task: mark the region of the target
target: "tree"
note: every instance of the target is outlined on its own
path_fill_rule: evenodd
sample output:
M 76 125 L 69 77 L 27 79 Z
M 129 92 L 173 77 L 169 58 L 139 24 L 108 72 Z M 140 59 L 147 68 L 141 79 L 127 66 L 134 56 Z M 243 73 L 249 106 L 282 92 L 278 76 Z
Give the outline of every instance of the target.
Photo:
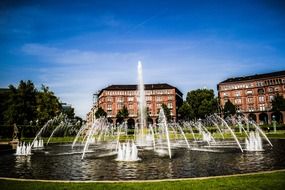
M 129 113 L 126 107 L 124 105 L 123 108 L 120 110 L 118 112 L 116 116 L 117 119 L 121 122 L 126 118 L 128 117 Z
M 273 97 L 275 98 L 272 100 L 272 111 L 277 112 L 281 111 L 285 111 L 285 100 L 283 96 L 282 95 L 276 94 L 277 95 Z
M 195 118 L 205 118 L 206 115 L 212 114 L 216 112 L 218 107 L 217 98 L 214 97 L 214 91 L 211 89 L 197 89 L 199 90 L 194 90 L 187 93 L 186 101 L 190 106 L 192 109 L 194 114 L 193 114 Z
M 36 119 L 37 114 L 36 105 L 36 94 L 37 92 L 35 88 L 33 83 L 29 80 L 25 82 L 25 81 L 21 80 L 19 85 L 18 88 L 17 88 L 12 85 L 9 86 L 10 92 L 8 100 L 8 107 L 4 114 L 7 124 L 10 124 L 15 123 L 21 125 L 26 125 L 30 123 L 31 121 L 35 121 Z
M 105 117 L 107 116 L 107 114 L 104 110 L 103 108 L 99 107 L 95 113 L 95 116 L 96 118 Z
M 229 99 L 225 104 L 224 106 L 223 113 L 225 118 L 231 115 L 235 115 L 236 113 L 236 106 L 234 104 L 233 105 Z
M 38 92 L 36 96 L 37 106 L 37 114 L 38 122 L 41 126 L 42 125 L 57 115 L 62 111 L 64 112 L 58 98 L 55 96 L 53 92 L 48 89 L 50 88 L 43 85 L 42 84 L 41 91 Z
M 187 103 L 189 102 L 184 101 L 182 105 L 178 110 L 179 119 L 185 120 L 189 120 L 194 118 L 194 113 L 192 107 Z

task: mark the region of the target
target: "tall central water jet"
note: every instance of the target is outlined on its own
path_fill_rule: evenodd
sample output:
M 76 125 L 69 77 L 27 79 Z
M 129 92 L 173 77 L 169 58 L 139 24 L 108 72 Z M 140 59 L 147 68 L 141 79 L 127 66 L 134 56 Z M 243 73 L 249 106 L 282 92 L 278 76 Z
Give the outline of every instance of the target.
M 144 83 L 143 80 L 142 65 L 140 61 L 138 61 L 138 91 L 139 115 L 139 129 L 141 137 L 145 136 L 144 135 L 144 129 L 146 125 L 146 121 L 145 112 L 146 108 L 145 95 Z

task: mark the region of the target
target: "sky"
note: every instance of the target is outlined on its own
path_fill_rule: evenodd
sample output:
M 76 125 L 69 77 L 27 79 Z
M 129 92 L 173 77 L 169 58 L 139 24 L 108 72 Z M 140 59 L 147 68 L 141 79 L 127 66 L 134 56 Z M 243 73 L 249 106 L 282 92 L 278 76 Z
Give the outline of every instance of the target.
M 137 66 L 139 59 L 142 63 L 145 83 L 168 83 L 180 89 L 186 98 L 187 92 L 200 88 L 216 89 L 218 83 L 230 77 L 236 77 L 285 70 L 285 1 L 241 0 L 213 1 L 199 0 L 195 1 L 169 0 L 135 0 L 125 1 L 103 0 L 81 1 L 73 0 L 47 0 L 43 1 L 33 0 L 0 0 L 0 88 L 7 88 L 10 84 L 17 86 L 20 80 L 31 80 L 39 90 L 42 84 L 49 87 L 61 101 L 72 105 L 75 109 L 76 114 L 84 118 L 92 105 L 92 94 L 112 84 L 137 84 Z

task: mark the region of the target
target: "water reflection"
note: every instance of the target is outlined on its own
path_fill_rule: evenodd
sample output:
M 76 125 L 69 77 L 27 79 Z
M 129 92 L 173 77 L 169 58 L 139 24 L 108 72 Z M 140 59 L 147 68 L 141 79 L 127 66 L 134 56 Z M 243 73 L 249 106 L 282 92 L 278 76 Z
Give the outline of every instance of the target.
M 137 168 L 139 163 L 137 162 L 117 162 L 117 169 L 116 167 L 118 175 L 122 177 L 122 178 L 129 179 L 136 179 L 137 177 L 138 171 L 137 173 Z
M 15 159 L 15 168 L 20 169 L 31 169 L 31 157 L 29 156 L 16 156 Z

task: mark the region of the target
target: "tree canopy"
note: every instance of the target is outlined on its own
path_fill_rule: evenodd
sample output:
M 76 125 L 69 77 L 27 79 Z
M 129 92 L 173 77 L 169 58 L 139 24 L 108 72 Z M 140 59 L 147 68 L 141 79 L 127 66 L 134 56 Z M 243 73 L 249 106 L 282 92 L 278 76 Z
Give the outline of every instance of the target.
M 6 123 L 10 124 L 15 123 L 23 125 L 24 124 L 28 124 L 32 121 L 36 119 L 37 113 L 37 107 L 36 96 L 37 92 L 33 83 L 29 80 L 26 82 L 22 80 L 21 79 L 20 83 L 17 88 L 12 85 L 9 86 L 10 93 L 7 101 L 7 105 L 8 105 L 7 109 L 4 113 L 4 117 L 6 121 Z
M 42 125 L 52 118 L 60 114 L 61 113 L 65 113 L 69 118 L 73 119 L 75 114 L 73 108 L 69 108 L 63 109 L 60 102 L 58 97 L 55 96 L 53 92 L 49 90 L 49 87 L 42 85 L 41 89 L 37 90 L 34 85 L 30 80 L 26 81 L 21 80 L 17 88 L 11 84 L 9 87 L 8 97 L 5 101 L 6 109 L 3 113 L 4 115 L 4 123 L 10 125 L 14 123 L 18 125 L 28 125 L 35 122 Z
M 182 105 L 178 110 L 178 113 L 179 119 L 185 120 L 189 120 L 194 118 L 194 112 L 192 108 L 188 103 L 187 101 L 184 101 Z
M 122 106 L 124 107 L 120 110 L 118 112 L 116 116 L 117 119 L 121 122 L 126 118 L 130 115 L 129 114 L 128 110 L 126 106 Z
M 194 90 L 187 93 L 186 101 L 189 105 L 193 112 L 193 117 L 196 118 L 205 118 L 206 115 L 209 115 L 214 113 L 217 112 L 218 105 L 217 100 L 214 95 L 214 91 L 211 89 L 196 89 L 198 90 Z
M 37 115 L 38 121 L 40 124 L 44 124 L 46 122 L 50 119 L 54 117 L 59 114 L 62 109 L 62 107 L 60 103 L 58 98 L 55 96 L 53 92 L 48 89 L 50 88 L 43 85 L 42 84 L 41 91 L 38 92 L 36 96 L 37 104 Z M 74 109 L 73 112 L 73 117 L 74 115 Z
M 277 112 L 281 111 L 285 111 L 285 100 L 283 96 L 278 94 L 277 93 L 275 97 L 274 95 L 274 99 L 272 101 L 272 111 L 277 111 Z
M 105 117 L 107 116 L 107 114 L 102 107 L 99 107 L 95 113 L 95 116 L 96 118 Z
M 236 113 L 236 106 L 233 104 L 232 103 L 229 99 L 225 104 L 224 107 L 223 111 L 224 117 L 227 117 L 231 115 L 235 115 Z

